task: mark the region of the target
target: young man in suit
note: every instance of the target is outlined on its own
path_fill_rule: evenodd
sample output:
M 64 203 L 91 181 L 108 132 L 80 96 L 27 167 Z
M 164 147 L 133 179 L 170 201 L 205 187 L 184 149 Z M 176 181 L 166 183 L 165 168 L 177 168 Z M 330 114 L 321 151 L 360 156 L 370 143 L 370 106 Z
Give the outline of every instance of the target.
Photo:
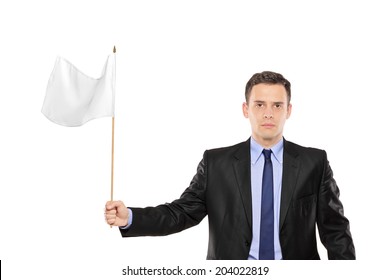
M 209 241 L 207 259 L 319 259 L 315 229 L 317 225 L 321 241 L 327 250 L 329 259 L 355 259 L 355 250 L 349 227 L 349 220 L 344 216 L 342 203 L 339 199 L 339 190 L 328 162 L 326 152 L 318 149 L 303 147 L 283 139 L 283 130 L 285 122 L 291 114 L 291 89 L 290 82 L 278 73 L 266 71 L 252 76 L 246 85 L 245 100 L 242 106 L 244 116 L 250 120 L 252 135 L 247 141 L 228 147 L 205 151 L 196 173 L 189 186 L 179 198 L 171 203 L 148 208 L 128 208 L 120 201 L 107 202 L 105 213 L 108 225 L 119 226 L 123 237 L 142 236 L 160 236 L 178 232 L 198 224 L 207 214 L 209 222 Z

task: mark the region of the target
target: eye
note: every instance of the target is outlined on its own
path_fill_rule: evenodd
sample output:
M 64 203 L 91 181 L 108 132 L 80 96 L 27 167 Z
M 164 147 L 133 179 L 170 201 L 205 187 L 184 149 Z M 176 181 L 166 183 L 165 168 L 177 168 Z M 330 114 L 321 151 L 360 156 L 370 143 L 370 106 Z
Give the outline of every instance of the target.
M 275 108 L 279 109 L 282 108 L 282 104 L 275 104 Z

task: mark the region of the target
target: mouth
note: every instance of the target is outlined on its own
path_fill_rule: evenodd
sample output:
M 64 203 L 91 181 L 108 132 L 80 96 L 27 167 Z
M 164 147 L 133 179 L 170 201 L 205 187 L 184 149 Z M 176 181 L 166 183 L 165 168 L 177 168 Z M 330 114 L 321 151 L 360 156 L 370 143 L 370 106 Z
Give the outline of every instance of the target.
M 267 123 L 260 125 L 265 128 L 271 128 L 275 127 L 275 125 L 271 123 Z

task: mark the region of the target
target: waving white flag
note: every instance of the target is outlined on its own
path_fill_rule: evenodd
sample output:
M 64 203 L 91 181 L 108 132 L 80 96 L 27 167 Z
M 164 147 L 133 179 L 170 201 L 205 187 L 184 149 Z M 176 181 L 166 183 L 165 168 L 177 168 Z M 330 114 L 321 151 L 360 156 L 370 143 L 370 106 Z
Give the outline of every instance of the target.
M 80 126 L 93 119 L 103 117 L 114 116 L 115 99 L 115 53 L 108 57 L 100 78 L 96 79 L 88 76 L 83 73 L 65 59 L 58 57 L 51 75 L 47 86 L 46 95 L 42 109 L 42 113 L 50 120 L 60 125 L 69 126 Z

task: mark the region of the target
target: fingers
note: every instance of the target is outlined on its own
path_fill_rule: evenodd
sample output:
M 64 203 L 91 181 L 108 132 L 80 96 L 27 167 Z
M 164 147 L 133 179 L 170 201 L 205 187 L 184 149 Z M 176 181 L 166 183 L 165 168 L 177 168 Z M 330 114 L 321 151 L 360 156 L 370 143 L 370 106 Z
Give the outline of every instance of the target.
M 116 215 L 114 214 L 105 213 L 105 219 L 107 224 L 111 225 L 115 225 L 116 217 Z
M 118 204 L 117 201 L 109 201 L 106 203 L 105 212 L 105 217 L 107 224 L 112 225 L 116 224 L 115 223 L 116 218 L 117 214 L 117 209 L 116 209 Z
M 110 211 L 105 211 L 105 215 L 106 219 L 112 219 L 116 217 L 117 215 L 117 211 L 115 210 L 108 210 Z

